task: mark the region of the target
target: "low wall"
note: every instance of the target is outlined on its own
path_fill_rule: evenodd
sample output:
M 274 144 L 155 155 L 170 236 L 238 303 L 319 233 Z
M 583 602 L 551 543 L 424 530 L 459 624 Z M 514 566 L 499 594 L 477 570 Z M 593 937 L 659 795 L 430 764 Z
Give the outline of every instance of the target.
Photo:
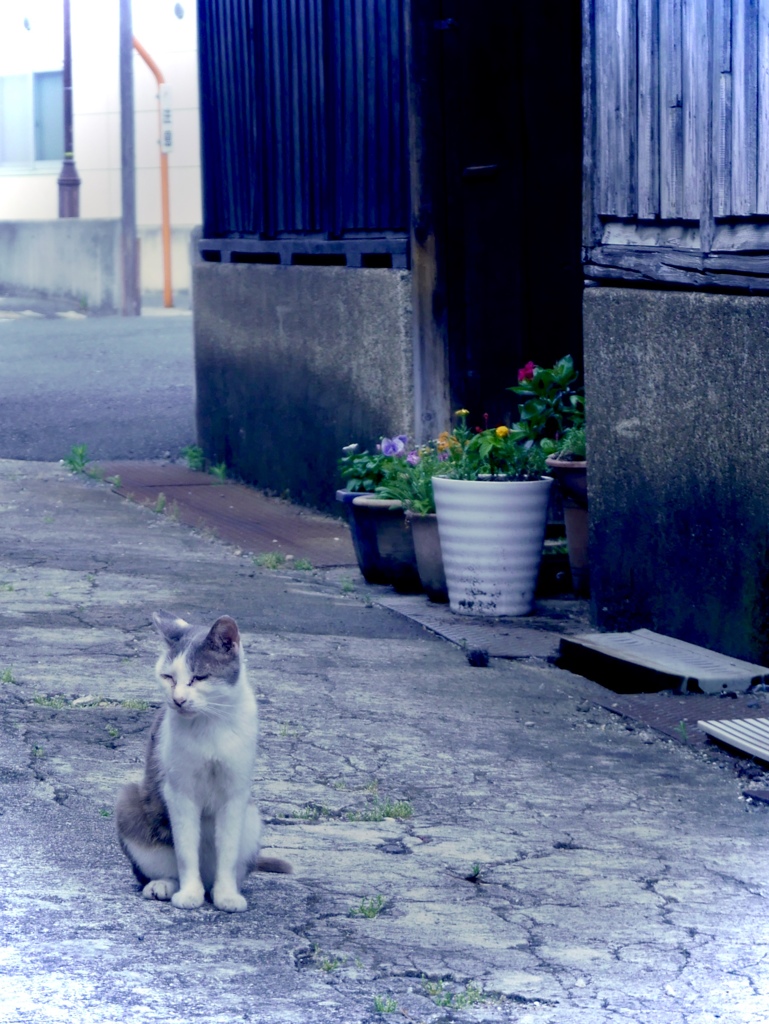
M 333 493 L 340 484 L 336 465 L 343 446 L 356 441 L 368 447 L 383 435 L 413 432 L 413 362 L 411 336 L 411 273 L 404 270 L 199 263 L 193 269 L 193 291 L 199 440 L 210 460 L 226 462 L 241 479 L 309 505 L 338 512 Z
M 121 306 L 121 259 L 120 240 L 121 224 L 119 220 L 90 220 L 69 218 L 50 221 L 0 221 L 0 289 L 7 291 L 28 291 L 47 296 L 64 296 L 78 300 L 94 312 L 118 312 Z
M 588 436 L 591 581 L 595 621 L 599 626 L 614 630 L 646 627 L 732 655 L 769 665 L 769 298 L 650 291 L 619 288 L 590 288 L 584 297 L 584 341 Z

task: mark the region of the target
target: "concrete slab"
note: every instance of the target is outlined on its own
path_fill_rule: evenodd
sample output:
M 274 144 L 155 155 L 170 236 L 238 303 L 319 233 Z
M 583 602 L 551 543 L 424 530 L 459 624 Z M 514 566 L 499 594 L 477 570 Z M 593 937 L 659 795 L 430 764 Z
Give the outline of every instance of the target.
M 343 586 L 341 570 L 304 573 L 255 567 L 251 558 L 53 465 L 0 461 L 0 874 L 0 1023 L 5 1024 L 297 1024 L 366 1024 L 400 1018 L 426 1024 L 615 1024 L 765 1024 L 769 1002 L 769 966 L 760 951 L 766 934 L 766 807 L 743 798 L 744 782 L 723 757 L 710 760 L 649 730 L 627 730 L 625 721 L 597 706 L 600 686 L 541 661 L 492 658 L 487 668 L 472 668 L 460 648 L 373 601 L 367 589 Z M 241 624 L 262 721 L 254 789 L 266 820 L 266 847 L 294 862 L 294 876 L 251 876 L 244 888 L 250 907 L 241 915 L 179 910 L 142 899 L 117 844 L 111 810 L 117 787 L 140 771 L 147 731 L 159 698 L 152 675 L 157 646 L 148 615 L 159 604 L 201 622 L 228 610 Z
M 769 668 L 726 656 L 716 652 L 644 629 L 626 633 L 595 633 L 563 639 L 561 643 L 561 664 L 621 692 L 651 692 L 669 689 L 715 694 L 727 691 L 746 692 L 751 686 L 766 682 L 769 677 Z

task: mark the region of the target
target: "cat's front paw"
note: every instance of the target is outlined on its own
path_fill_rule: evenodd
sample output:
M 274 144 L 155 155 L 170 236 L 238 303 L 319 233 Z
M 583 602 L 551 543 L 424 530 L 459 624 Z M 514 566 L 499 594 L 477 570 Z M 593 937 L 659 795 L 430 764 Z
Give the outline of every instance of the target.
M 143 889 L 142 894 L 145 898 L 163 901 L 170 901 L 179 888 L 179 882 L 175 879 L 156 879 L 147 883 Z
M 205 897 L 205 893 L 202 885 L 198 886 L 191 886 L 181 889 L 172 896 L 171 901 L 172 905 L 179 909 L 197 909 L 203 905 Z
M 235 889 L 215 886 L 212 893 L 213 902 L 215 907 L 220 910 L 228 912 L 244 912 L 247 908 L 247 900 Z

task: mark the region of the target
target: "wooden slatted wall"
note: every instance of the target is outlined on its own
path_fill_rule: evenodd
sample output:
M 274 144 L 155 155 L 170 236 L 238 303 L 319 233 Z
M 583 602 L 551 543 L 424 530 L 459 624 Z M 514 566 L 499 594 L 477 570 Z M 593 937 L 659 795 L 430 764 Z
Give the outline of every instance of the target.
M 282 240 L 281 254 L 292 237 L 321 241 L 372 236 L 397 239 L 394 248 L 405 251 L 409 205 L 403 0 L 199 0 L 199 46 L 203 164 L 204 246 L 210 249 L 216 239 Z M 254 243 L 244 248 L 253 253 L 261 248 Z
M 769 252 L 769 146 L 769 0 L 583 0 L 585 134 L 585 221 L 586 273 L 589 278 L 644 280 L 686 286 L 767 291 L 766 263 Z

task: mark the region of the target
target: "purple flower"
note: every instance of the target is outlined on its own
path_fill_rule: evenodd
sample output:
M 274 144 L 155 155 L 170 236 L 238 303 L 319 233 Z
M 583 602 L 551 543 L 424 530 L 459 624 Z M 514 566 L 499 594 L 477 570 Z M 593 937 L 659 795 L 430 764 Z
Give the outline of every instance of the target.
M 409 465 L 414 466 L 418 464 L 420 460 L 420 456 L 418 450 L 414 449 L 406 456 L 406 460 Z
M 395 438 L 382 437 L 381 448 L 382 454 L 388 456 L 394 456 L 401 455 L 405 449 L 405 440 L 400 436 Z

